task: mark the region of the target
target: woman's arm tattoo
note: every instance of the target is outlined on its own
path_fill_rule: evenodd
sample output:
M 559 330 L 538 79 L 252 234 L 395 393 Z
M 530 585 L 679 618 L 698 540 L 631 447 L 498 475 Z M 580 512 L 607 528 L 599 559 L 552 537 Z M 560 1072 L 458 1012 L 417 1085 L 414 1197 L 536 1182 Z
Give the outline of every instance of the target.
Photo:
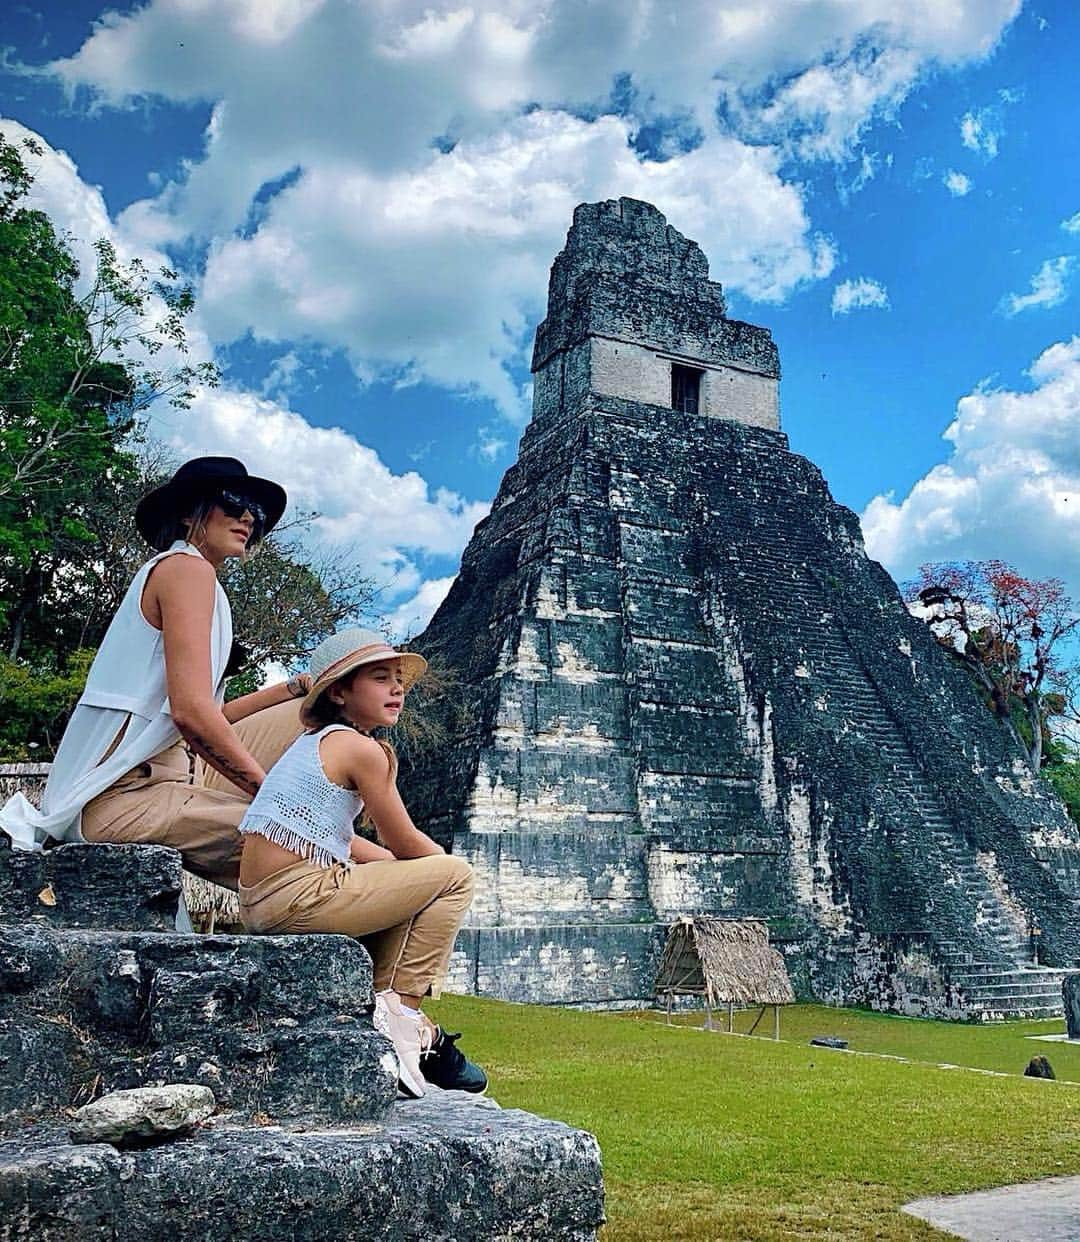
M 190 747 L 213 767 L 239 787 L 253 796 L 258 791 L 259 785 L 248 773 L 242 770 L 227 756 L 223 754 L 210 743 L 196 733 L 188 730 L 184 735 Z

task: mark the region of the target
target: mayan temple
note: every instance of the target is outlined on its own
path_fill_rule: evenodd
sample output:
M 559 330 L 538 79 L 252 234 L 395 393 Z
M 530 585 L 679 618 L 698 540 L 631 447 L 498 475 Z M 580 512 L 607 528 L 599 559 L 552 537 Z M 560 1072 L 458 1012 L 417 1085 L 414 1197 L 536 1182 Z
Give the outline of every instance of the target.
M 764 917 L 802 996 L 952 1018 L 1060 1014 L 1064 968 L 1080 965 L 1080 835 L 957 666 L 907 610 L 891 577 L 865 554 L 857 516 L 833 500 L 818 468 L 790 451 L 779 422 L 779 356 L 767 329 L 730 319 L 702 251 L 648 204 L 626 199 L 580 206 L 551 272 L 548 314 L 536 333 L 534 414 L 487 518 L 476 528 L 452 590 L 416 646 L 453 666 L 462 682 L 446 746 L 416 759 L 406 785 L 415 818 L 476 865 L 480 890 L 456 957 L 458 988 L 510 999 L 605 1005 L 649 1000 L 667 924 L 680 913 Z

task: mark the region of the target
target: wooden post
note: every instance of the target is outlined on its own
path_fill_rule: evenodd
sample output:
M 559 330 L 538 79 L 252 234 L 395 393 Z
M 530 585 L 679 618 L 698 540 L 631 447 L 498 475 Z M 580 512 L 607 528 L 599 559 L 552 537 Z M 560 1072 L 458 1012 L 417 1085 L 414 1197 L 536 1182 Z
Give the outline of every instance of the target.
M 779 1040 L 780 1034 L 780 1007 L 778 1004 L 774 1004 L 773 1008 L 774 1012 L 774 1032 L 773 1036 L 774 1040 Z
M 705 1001 L 705 1015 L 704 1029 L 710 1031 L 714 1029 L 710 1002 L 706 992 Z
M 733 1012 L 734 1008 L 733 1001 L 729 1000 L 728 1003 L 728 1032 L 733 1034 Z

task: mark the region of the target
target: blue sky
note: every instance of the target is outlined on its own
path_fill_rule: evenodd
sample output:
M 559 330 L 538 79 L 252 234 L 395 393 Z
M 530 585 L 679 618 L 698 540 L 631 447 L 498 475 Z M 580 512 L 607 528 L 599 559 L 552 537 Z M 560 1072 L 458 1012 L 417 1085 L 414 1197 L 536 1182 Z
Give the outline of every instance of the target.
M 455 571 L 461 548 L 511 462 L 528 412 L 528 351 L 546 296 L 546 274 L 578 201 L 626 193 L 651 200 L 705 249 L 734 315 L 772 328 L 783 360 L 782 417 L 793 447 L 821 466 L 837 499 L 862 514 L 869 550 L 901 579 L 926 559 L 999 555 L 1031 574 L 1064 576 L 1080 594 L 1080 332 L 1080 188 L 1076 130 L 1080 9 L 1065 0 L 887 4 L 882 0 L 689 0 L 672 7 L 628 0 L 378 4 L 373 0 L 164 0 L 114 9 L 78 2 L 50 12 L 31 1 L 7 11 L 0 108 L 8 132 L 33 131 L 49 147 L 38 171 L 37 199 L 81 246 L 107 231 L 124 253 L 178 262 L 200 287 L 194 349 L 221 362 L 226 383 L 184 415 L 163 411 L 154 429 L 177 453 L 238 452 L 253 469 L 281 477 L 299 503 L 322 511 L 319 538 L 350 547 L 359 569 L 385 583 L 385 603 L 403 629 L 419 629 Z

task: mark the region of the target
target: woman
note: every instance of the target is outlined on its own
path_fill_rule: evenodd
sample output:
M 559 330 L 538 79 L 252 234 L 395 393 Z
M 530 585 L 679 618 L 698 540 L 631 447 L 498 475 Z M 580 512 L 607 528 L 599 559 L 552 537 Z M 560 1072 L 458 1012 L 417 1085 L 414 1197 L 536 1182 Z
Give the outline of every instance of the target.
M 226 669 L 232 645 L 231 614 L 216 574 L 229 558 L 249 555 L 281 517 L 287 496 L 279 484 L 249 475 L 241 461 L 225 457 L 206 457 L 184 463 L 169 482 L 140 500 L 135 515 L 139 531 L 157 551 L 137 572 L 103 639 L 52 766 L 40 812 L 18 794 L 0 810 L 0 822 L 17 848 L 39 849 L 47 843 L 67 841 L 160 843 L 179 849 L 189 870 L 235 889 L 242 843 L 236 828 L 270 765 L 300 730 L 295 708 L 275 711 L 272 727 L 260 729 L 260 754 L 246 747 L 233 724 L 305 693 L 308 680 L 296 678 L 222 705 Z M 192 783 L 188 748 L 233 784 L 231 792 Z
M 337 932 L 360 938 L 372 957 L 376 1003 L 375 1025 L 391 1038 L 399 1057 L 399 1085 L 406 1095 L 422 1096 L 425 1077 L 441 1086 L 481 1091 L 487 1078 L 452 1045 L 455 1038 L 428 1026 L 420 1010 L 422 998 L 439 996 L 456 934 L 473 897 L 472 869 L 465 860 L 449 854 L 413 824 L 396 788 L 396 756 L 388 743 L 373 739 L 371 730 L 396 724 L 407 692 L 427 667 L 418 654 L 398 652 L 373 631 L 353 629 L 331 636 L 316 649 L 310 664 L 311 684 L 299 712 L 306 730 L 274 765 L 239 825 L 244 840 L 239 892 L 241 916 L 249 931 L 272 933 Z M 376 826 L 382 846 L 353 833 L 360 811 Z M 420 1061 L 430 1042 L 433 1056 Z

